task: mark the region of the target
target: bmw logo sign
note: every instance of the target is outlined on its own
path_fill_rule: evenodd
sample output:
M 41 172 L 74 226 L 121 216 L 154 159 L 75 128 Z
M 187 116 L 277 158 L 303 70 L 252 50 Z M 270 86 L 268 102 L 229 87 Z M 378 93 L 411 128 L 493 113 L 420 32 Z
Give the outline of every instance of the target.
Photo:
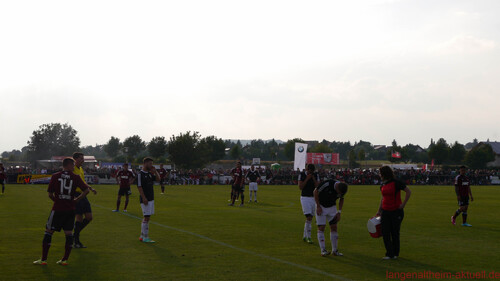
M 304 147 L 303 146 L 299 146 L 298 148 L 298 152 L 302 153 L 304 151 Z

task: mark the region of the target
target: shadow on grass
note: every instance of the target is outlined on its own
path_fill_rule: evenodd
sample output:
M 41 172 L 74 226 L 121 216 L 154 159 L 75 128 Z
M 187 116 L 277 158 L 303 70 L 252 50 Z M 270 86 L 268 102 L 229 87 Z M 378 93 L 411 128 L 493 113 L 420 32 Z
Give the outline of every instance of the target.
M 337 262 L 346 264 L 348 266 L 359 267 L 360 272 L 367 271 L 374 274 L 368 277 L 371 277 L 381 275 L 385 276 L 387 271 L 392 272 L 418 272 L 422 271 L 445 272 L 454 272 L 454 270 L 440 267 L 433 264 L 423 263 L 415 260 L 411 260 L 403 257 L 395 260 L 383 260 L 379 257 L 370 256 L 359 253 L 350 253 L 342 257 L 330 257 Z
M 65 278 L 67 280 L 98 280 L 103 278 L 99 276 L 99 268 L 101 265 L 99 254 L 91 250 L 85 249 L 73 249 L 69 260 L 69 264 L 66 268 L 67 270 Z

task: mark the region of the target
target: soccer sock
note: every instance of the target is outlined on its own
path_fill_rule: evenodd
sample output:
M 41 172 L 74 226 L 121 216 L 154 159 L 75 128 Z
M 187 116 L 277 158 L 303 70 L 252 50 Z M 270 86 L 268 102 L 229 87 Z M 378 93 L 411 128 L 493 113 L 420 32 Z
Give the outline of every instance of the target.
M 318 230 L 317 236 L 321 251 L 325 251 L 326 250 L 325 241 L 324 232 Z
M 121 201 L 119 200 L 117 200 L 117 203 L 116 210 L 119 210 L 119 208 Z
M 460 215 L 461 212 L 460 209 L 457 209 L 457 210 L 454 215 L 454 219 L 455 218 Z
M 126 198 L 124 208 L 124 210 L 126 210 L 129 202 L 129 198 Z
M 149 222 L 144 220 L 142 222 L 141 228 L 142 234 L 141 234 L 143 238 L 148 238 L 149 232 Z
M 73 241 L 73 235 L 69 234 L 71 235 L 66 235 L 65 251 L 64 256 L 62 260 L 68 260 L 70 254 L 72 249 Z
M 90 220 L 88 220 L 85 218 L 84 220 L 83 218 L 82 225 L 82 226 L 80 231 L 84 229 L 90 222 Z
M 254 200 L 257 201 L 257 191 L 254 191 Z
M 249 199 L 251 202 L 252 198 L 252 191 L 249 191 Z
M 463 223 L 465 224 L 467 220 L 467 212 L 463 212 L 462 215 Z
M 164 193 L 165 187 L 163 186 L 161 186 L 161 190 L 163 194 Z
M 42 260 L 45 261 L 47 260 L 47 256 L 48 256 L 49 249 L 51 245 L 52 234 L 48 232 L 45 232 L 43 240 L 42 253 Z
M 241 204 L 245 203 L 244 202 L 244 192 L 241 192 Z
M 311 234 L 312 222 L 308 220 L 306 220 L 304 230 L 304 237 L 309 238 L 311 238 Z
M 79 243 L 79 235 L 82 228 L 82 222 L 77 221 L 75 222 L 74 231 L 74 239 L 75 243 Z
M 6 185 L 2 184 L 2 193 L 4 193 L 5 186 Z
M 336 232 L 330 232 L 330 237 L 332 246 L 332 250 L 333 252 L 337 251 L 338 245 L 338 232 L 334 231 Z

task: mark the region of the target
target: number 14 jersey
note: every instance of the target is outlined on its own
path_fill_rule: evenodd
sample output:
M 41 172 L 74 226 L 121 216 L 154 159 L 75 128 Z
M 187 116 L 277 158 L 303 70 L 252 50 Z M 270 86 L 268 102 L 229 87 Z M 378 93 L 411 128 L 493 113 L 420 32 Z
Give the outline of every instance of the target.
M 83 181 L 80 176 L 68 171 L 62 171 L 52 175 L 47 192 L 51 192 L 54 193 L 54 202 L 52 210 L 57 211 L 66 211 L 75 210 L 76 203 L 74 199 L 75 190 L 79 187 L 83 190 L 87 190 L 86 185 Z

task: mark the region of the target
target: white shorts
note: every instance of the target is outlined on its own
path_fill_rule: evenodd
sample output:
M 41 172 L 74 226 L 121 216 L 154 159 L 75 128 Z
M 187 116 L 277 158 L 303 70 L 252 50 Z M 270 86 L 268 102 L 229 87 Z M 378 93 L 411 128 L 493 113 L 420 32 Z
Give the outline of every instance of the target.
M 143 216 L 152 215 L 154 214 L 154 200 L 150 201 L 148 201 L 148 205 L 146 205 L 142 203 L 140 204 L 142 209 L 143 215 Z
M 249 185 L 249 191 L 256 191 L 258 190 L 258 186 L 257 182 L 250 182 Z
M 300 200 L 301 202 L 303 213 L 305 215 L 309 215 L 314 216 L 316 207 L 316 203 L 314 197 L 307 197 L 301 196 Z
M 316 213 L 316 223 L 318 226 L 322 225 L 326 225 L 328 221 L 328 223 L 334 218 L 337 213 L 337 210 L 335 204 L 334 206 L 327 208 L 321 206 L 322 210 L 322 214 L 321 215 L 317 215 Z

